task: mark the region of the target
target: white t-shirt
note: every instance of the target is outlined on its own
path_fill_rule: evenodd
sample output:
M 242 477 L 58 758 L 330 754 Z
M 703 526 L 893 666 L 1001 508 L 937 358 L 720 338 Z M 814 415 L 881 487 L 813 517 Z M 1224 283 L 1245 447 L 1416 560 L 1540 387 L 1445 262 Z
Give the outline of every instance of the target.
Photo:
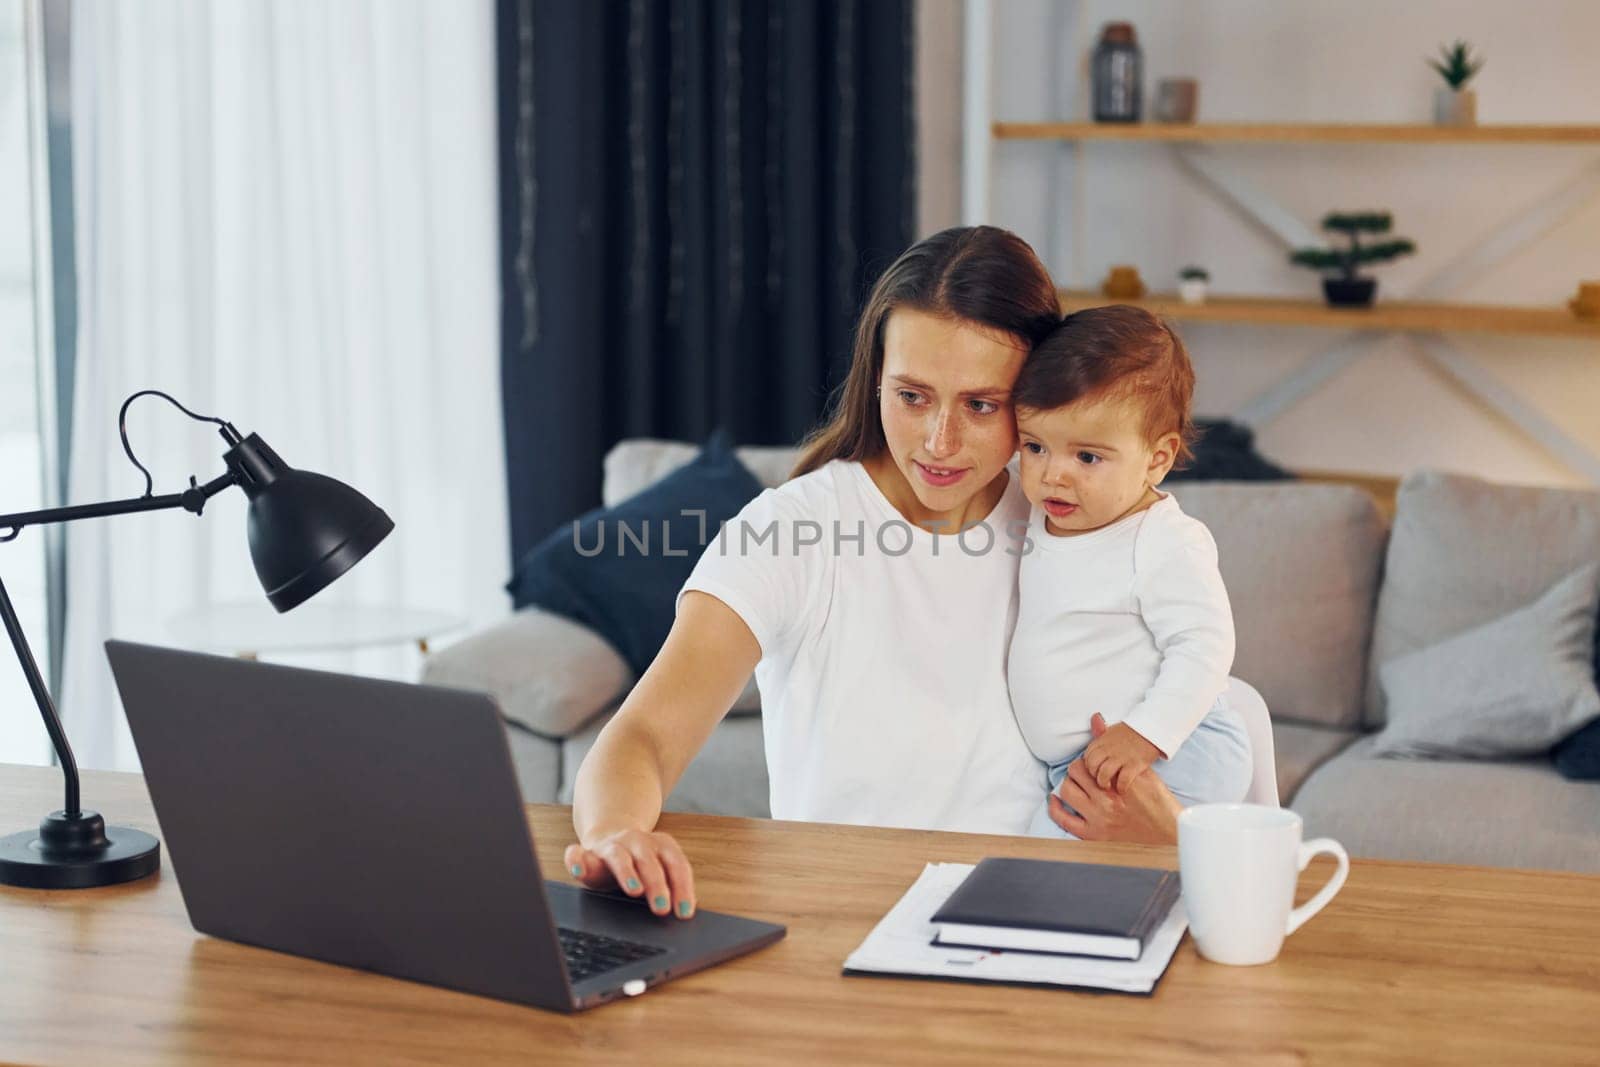
M 1009 686 L 1018 721 L 1033 752 L 1046 763 L 1058 763 L 1090 743 L 1090 717 L 1099 711 L 1109 725 L 1124 721 L 1170 758 L 1209 711 L 1226 686 L 1236 646 L 1231 609 L 1218 568 L 1216 545 L 1205 525 L 1185 514 L 1170 493 L 1148 508 L 1096 531 L 1065 537 L 1048 533 L 1042 511 L 1032 515 L 1029 536 L 1036 548 L 1021 560 L 1019 616 L 1009 658 Z
M 737 613 L 755 635 L 763 654 L 757 672 L 774 818 L 1021 835 L 1047 793 L 1045 771 L 1025 745 L 1010 706 L 1005 676 L 1007 652 L 1017 614 L 1016 579 L 1027 526 L 1027 503 L 1015 474 L 987 520 L 963 533 L 935 535 L 904 520 L 858 462 L 837 461 L 758 496 L 710 542 L 683 590 L 710 593 Z

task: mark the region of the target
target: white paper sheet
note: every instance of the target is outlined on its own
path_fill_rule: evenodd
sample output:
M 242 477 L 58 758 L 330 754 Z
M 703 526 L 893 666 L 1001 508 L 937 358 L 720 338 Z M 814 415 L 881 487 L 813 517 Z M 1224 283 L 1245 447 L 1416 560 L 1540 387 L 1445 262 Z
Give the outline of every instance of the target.
M 931 944 L 937 931 L 930 919 L 974 868 L 968 864 L 928 864 L 915 883 L 844 963 L 845 970 L 1004 982 L 1022 982 L 1097 988 L 1130 993 L 1151 993 L 1170 961 L 1187 927 L 1187 918 L 1181 898 L 1151 936 L 1139 961 L 1129 961 L 944 947 Z

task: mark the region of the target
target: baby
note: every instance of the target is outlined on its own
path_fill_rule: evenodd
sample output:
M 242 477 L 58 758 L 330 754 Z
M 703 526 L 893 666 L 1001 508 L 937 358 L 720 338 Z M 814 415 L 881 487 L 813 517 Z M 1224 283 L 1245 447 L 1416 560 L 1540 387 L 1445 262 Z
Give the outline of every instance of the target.
M 1101 788 L 1121 792 L 1152 767 L 1183 804 L 1241 801 L 1249 786 L 1253 760 L 1243 722 L 1221 700 L 1236 648 L 1230 607 L 1210 532 L 1157 487 L 1176 463 L 1191 457 L 1193 370 L 1181 341 L 1160 319 L 1138 308 L 1118 305 L 1072 313 L 1028 358 L 1014 389 L 1023 490 L 1033 506 L 1029 535 L 1033 547 L 1021 558 L 1019 612 L 1008 660 L 1009 688 L 1019 725 L 1034 754 L 1049 765 L 1049 786 L 1067 800 L 1062 784 L 1070 764 L 1079 757 Z M 1067 836 L 1041 807 L 1029 832 L 1041 836 Z M 1090 723 L 1097 712 L 1110 727 L 1094 738 Z

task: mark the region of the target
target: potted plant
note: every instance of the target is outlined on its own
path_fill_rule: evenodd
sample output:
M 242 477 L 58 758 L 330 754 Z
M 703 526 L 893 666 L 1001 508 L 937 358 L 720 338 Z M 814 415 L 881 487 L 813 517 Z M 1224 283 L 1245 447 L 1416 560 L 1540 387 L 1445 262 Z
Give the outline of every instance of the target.
M 1435 124 L 1442 126 L 1470 126 L 1476 124 L 1476 104 L 1475 91 L 1464 87 L 1482 68 L 1484 61 L 1479 57 L 1473 56 L 1467 43 L 1459 40 L 1453 45 L 1440 47 L 1440 58 L 1427 61 L 1445 79 L 1447 85 L 1436 89 L 1435 100 Z
M 1417 250 L 1412 242 L 1401 237 L 1364 245 L 1360 241 L 1360 234 L 1387 234 L 1393 222 L 1388 212 L 1361 212 L 1357 213 L 1330 213 L 1322 220 L 1321 229 L 1345 235 L 1350 242 L 1347 249 L 1304 248 L 1293 251 L 1290 256 L 1291 263 L 1334 274 L 1322 280 L 1327 304 L 1334 306 L 1370 306 L 1375 295 L 1376 279 L 1359 275 L 1358 268 L 1367 265 L 1384 263 Z
M 1192 265 L 1184 268 L 1179 272 L 1179 295 L 1184 304 L 1203 304 L 1206 297 L 1209 278 L 1209 273 L 1202 267 Z

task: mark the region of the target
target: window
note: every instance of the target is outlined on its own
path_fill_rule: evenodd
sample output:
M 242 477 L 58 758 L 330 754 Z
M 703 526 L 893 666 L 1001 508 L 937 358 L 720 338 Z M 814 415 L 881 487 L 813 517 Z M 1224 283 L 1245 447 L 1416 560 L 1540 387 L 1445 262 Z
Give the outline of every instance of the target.
M 28 34 L 22 3 L 0 4 L 0 514 L 43 507 L 44 463 L 40 397 L 38 305 L 36 237 L 48 220 L 35 218 L 33 173 L 44 174 L 43 161 L 35 156 L 35 122 L 29 89 Z M 0 572 L 41 670 L 48 670 L 44 530 L 32 527 L 11 543 L 0 543 Z M 7 640 L 0 640 L 0 762 L 48 763 L 50 746 L 26 681 Z

